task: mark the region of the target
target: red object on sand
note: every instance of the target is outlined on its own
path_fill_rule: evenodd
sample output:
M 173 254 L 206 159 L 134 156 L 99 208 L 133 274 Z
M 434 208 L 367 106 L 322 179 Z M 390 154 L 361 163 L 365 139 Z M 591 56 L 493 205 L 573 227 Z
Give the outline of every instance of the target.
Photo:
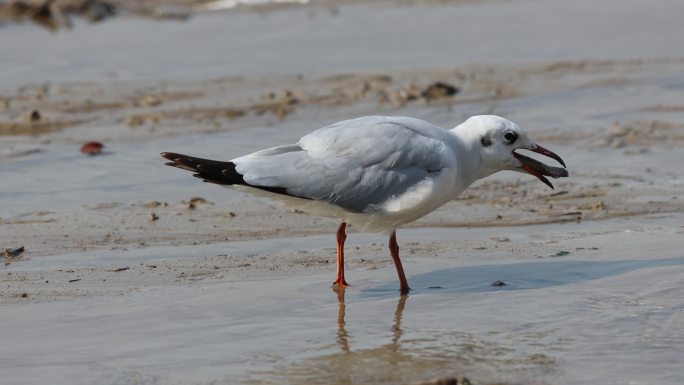
M 80 152 L 87 155 L 96 155 L 100 154 L 105 146 L 102 143 L 94 141 L 93 141 L 85 143 L 82 147 L 81 146 Z

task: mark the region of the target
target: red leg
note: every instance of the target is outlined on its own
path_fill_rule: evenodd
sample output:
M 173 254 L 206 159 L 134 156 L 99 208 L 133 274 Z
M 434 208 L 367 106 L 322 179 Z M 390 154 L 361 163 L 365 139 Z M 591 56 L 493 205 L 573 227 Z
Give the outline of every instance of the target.
M 407 282 L 401 262 L 399 255 L 399 247 L 396 241 L 396 231 L 393 231 L 389 239 L 389 248 L 396 267 L 399 278 L 400 284 L 400 292 L 403 294 L 407 294 L 410 289 Z
M 339 227 L 337 233 L 337 274 L 336 279 L 333 283 L 333 286 L 341 287 L 343 288 L 349 286 L 345 280 L 344 273 L 344 243 L 346 239 L 346 223 L 342 222 Z

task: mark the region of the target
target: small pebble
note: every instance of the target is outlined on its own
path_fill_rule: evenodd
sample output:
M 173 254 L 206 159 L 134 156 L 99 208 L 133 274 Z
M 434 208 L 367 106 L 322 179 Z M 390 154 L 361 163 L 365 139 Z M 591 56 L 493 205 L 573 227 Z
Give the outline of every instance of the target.
M 101 154 L 104 147 L 105 147 L 102 143 L 94 141 L 93 141 L 85 143 L 82 147 L 81 146 L 80 152 L 84 154 L 92 156 L 96 155 Z
M 42 116 L 39 110 L 33 110 L 28 112 L 23 116 L 23 120 L 26 122 L 33 123 L 38 122 L 42 120 Z

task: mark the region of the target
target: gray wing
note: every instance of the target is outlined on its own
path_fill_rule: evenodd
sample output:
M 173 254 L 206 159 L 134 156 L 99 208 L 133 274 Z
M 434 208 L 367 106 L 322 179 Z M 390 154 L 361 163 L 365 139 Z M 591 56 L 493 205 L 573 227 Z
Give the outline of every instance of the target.
M 329 202 L 350 211 L 361 212 L 373 210 L 373 206 L 399 195 L 423 180 L 437 175 L 445 166 L 443 159 L 447 147 L 444 141 L 446 130 L 417 119 L 405 118 L 366 117 L 341 122 L 317 130 L 301 139 L 298 144 L 281 146 L 258 152 L 233 160 L 237 170 L 250 185 L 284 189 L 290 195 Z

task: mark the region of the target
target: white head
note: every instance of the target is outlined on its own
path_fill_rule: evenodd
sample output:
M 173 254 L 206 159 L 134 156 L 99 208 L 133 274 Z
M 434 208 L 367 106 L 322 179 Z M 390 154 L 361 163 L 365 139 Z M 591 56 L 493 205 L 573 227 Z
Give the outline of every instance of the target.
M 538 145 L 528 138 L 527 133 L 515 123 L 501 117 L 493 115 L 480 115 L 471 117 L 453 130 L 470 148 L 480 154 L 477 173 L 477 178 L 482 178 L 499 171 L 508 170 L 523 172 L 533 175 L 552 188 L 552 184 L 544 176 L 556 178 L 569 176 L 565 168 L 552 167 L 515 152 L 522 149 L 539 153 L 552 158 L 556 160 L 565 167 L 564 163 L 558 155 Z

